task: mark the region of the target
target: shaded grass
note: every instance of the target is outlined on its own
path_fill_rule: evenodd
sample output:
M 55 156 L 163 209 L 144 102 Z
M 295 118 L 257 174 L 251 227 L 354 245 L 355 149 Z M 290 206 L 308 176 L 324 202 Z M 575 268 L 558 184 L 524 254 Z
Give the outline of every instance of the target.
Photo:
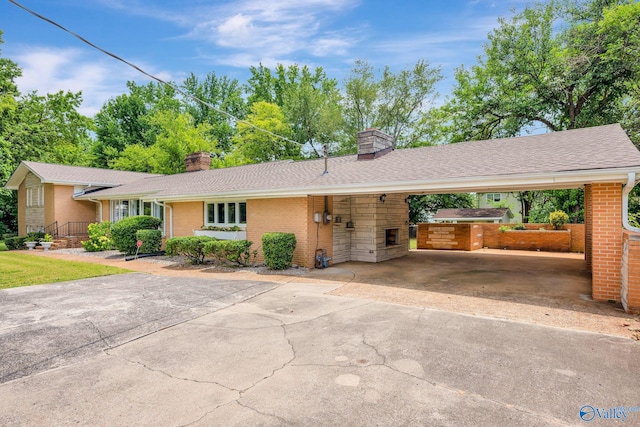
M 109 275 L 127 273 L 131 271 L 120 268 L 96 264 L 61 260 L 31 255 L 25 253 L 9 251 L 0 253 L 0 289 L 66 281 Z
M 415 238 L 411 238 L 410 241 L 409 249 L 417 249 L 417 239 Z

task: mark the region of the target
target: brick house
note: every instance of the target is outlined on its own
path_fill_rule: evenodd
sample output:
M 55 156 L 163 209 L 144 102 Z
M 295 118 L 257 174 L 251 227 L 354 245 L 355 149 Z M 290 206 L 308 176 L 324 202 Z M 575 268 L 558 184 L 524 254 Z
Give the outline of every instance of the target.
M 391 138 L 380 131 L 369 129 L 358 134 L 358 154 L 333 158 L 298 161 L 281 161 L 211 170 L 207 153 L 195 153 L 186 159 L 187 172 L 169 176 L 147 176 L 95 190 L 98 179 L 87 179 L 84 183 L 74 182 L 74 193 L 66 198 L 70 210 L 83 209 L 98 219 L 116 221 L 125 216 L 146 213 L 161 217 L 166 237 L 190 235 L 203 226 L 238 226 L 246 231 L 246 238 L 258 246 L 263 233 L 273 231 L 294 232 L 298 242 L 293 262 L 313 267 L 316 249 L 325 249 L 334 263 L 349 261 L 379 262 L 404 255 L 408 250 L 408 196 L 412 194 L 465 192 L 498 193 L 540 189 L 585 188 L 585 260 L 592 273 L 593 299 L 622 301 L 628 311 L 640 311 L 640 231 L 629 226 L 626 211 L 628 194 L 640 176 L 640 154 L 618 124 L 538 135 L 398 150 L 393 150 Z M 20 231 L 26 230 L 26 175 L 23 163 L 5 186 L 19 191 Z M 46 222 L 55 217 L 45 212 Z M 97 178 L 104 171 L 94 170 Z M 46 193 L 43 207 L 47 210 Z M 48 165 L 55 170 L 60 165 Z

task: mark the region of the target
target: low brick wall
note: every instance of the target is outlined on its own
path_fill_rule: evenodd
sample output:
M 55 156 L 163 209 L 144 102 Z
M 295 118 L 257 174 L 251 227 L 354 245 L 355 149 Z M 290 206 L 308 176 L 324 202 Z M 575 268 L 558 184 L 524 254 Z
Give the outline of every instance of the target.
M 584 252 L 585 246 L 584 224 L 566 224 L 561 231 L 552 231 L 552 227 L 548 224 L 525 224 L 526 230 L 500 232 L 499 228 L 506 224 L 482 223 L 474 224 L 419 224 L 417 235 L 417 249 L 436 249 L 473 250 L 481 248 L 523 250 L 537 250 L 559 252 Z M 540 230 L 543 227 L 545 231 Z
M 545 230 L 508 230 L 502 233 L 501 244 L 503 249 L 512 250 L 536 250 L 552 252 L 569 252 L 571 245 L 571 230 L 565 230 L 551 231 Z
M 621 273 L 621 300 L 626 312 L 636 314 L 640 313 L 640 234 L 624 230 L 623 235 L 623 247 Z
M 506 225 L 512 226 L 515 224 L 505 224 L 483 223 L 484 247 L 492 249 L 504 249 L 505 245 L 502 240 L 505 234 L 499 231 L 499 227 Z M 585 253 L 585 224 L 565 224 L 562 230 L 570 230 L 571 232 L 570 252 L 579 253 Z M 553 230 L 552 226 L 549 224 L 540 224 L 533 223 L 529 224 L 524 224 L 527 230 L 538 230 L 543 227 L 546 230 Z
M 479 249 L 483 247 L 483 236 L 481 224 L 419 224 L 417 234 L 417 249 L 424 249 L 461 250 L 467 251 Z

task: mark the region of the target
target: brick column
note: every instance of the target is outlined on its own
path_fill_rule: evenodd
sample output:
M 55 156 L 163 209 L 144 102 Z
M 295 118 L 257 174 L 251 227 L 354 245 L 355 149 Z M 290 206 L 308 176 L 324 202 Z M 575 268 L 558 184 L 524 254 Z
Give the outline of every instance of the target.
M 625 230 L 623 233 L 624 244 L 623 245 L 622 268 L 621 287 L 621 297 L 624 308 L 629 313 L 636 314 L 640 313 L 640 233 L 635 233 Z
M 591 248 L 592 294 L 594 300 L 605 301 L 609 300 L 620 301 L 622 244 L 622 185 L 613 183 L 592 184 L 591 192 L 592 220 L 586 229 L 591 229 Z
M 589 271 L 592 271 L 592 246 L 593 224 L 593 209 L 592 186 L 591 184 L 586 184 L 584 190 L 584 220 L 585 228 L 584 233 L 585 245 L 584 247 L 586 264 Z

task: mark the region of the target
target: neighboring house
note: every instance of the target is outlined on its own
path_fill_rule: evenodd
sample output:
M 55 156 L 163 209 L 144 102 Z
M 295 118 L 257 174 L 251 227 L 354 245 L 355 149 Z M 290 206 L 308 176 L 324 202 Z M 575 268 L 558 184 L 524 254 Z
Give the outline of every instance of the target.
M 632 234 L 622 230 L 627 218 L 623 208 L 628 192 L 640 175 L 640 153 L 618 124 L 521 137 L 394 150 L 392 138 L 372 128 L 358 133 L 358 155 L 301 161 L 282 161 L 211 170 L 208 154 L 197 153 L 186 158 L 188 172 L 169 176 L 147 176 L 125 182 L 98 183 L 103 189 L 90 192 L 98 180 L 89 175 L 81 182 L 75 178 L 69 185 L 76 188 L 75 195 L 68 192 L 65 200 L 56 196 L 55 200 L 71 211 L 79 207 L 87 212 L 85 217 L 116 221 L 124 216 L 145 212 L 164 218 L 163 229 L 166 237 L 191 235 L 204 225 L 236 225 L 246 230 L 246 237 L 259 249 L 264 232 L 294 232 L 298 241 L 293 262 L 312 268 L 317 249 L 324 249 L 335 263 L 350 261 L 378 262 L 408 253 L 408 196 L 412 194 L 473 193 L 499 193 L 538 189 L 585 188 L 586 242 L 585 257 L 593 277 L 593 297 L 597 300 L 622 300 L 626 307 L 640 307 L 640 277 L 621 273 L 623 257 L 635 257 L 636 246 L 622 244 Z M 26 200 L 28 166 L 23 163 L 10 179 L 7 188 L 18 189 L 20 200 Z M 19 203 L 20 233 L 26 231 L 26 203 Z M 65 220 L 48 211 L 45 186 L 44 223 Z M 65 166 L 48 165 L 54 172 Z M 41 182 L 49 181 L 43 174 Z
M 519 223 L 523 223 L 521 202 L 517 198 L 516 193 L 510 192 L 493 192 L 491 193 L 478 193 L 477 196 L 478 208 L 508 208 L 512 214 L 512 222 Z
M 441 209 L 433 216 L 433 222 L 450 223 L 470 223 L 479 222 L 488 223 L 509 223 L 513 215 L 508 208 L 461 208 L 457 209 Z

